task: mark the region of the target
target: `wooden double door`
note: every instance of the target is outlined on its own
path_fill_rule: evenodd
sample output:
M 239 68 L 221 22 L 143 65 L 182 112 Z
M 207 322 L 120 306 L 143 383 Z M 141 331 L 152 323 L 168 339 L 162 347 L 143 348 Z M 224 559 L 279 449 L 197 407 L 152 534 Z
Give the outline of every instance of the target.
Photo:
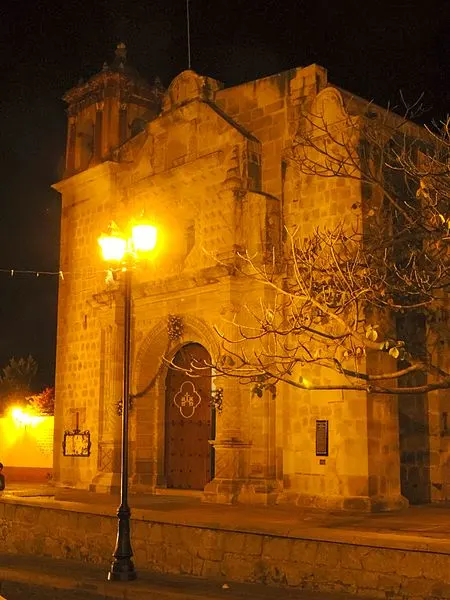
M 193 378 L 181 370 L 170 368 L 166 380 L 165 451 L 165 466 L 166 484 L 168 488 L 200 490 L 214 477 L 214 450 L 209 442 L 215 436 L 215 412 L 212 407 L 211 398 L 211 367 L 207 366 L 196 372 L 200 375 Z M 180 349 L 173 359 L 173 363 L 181 369 L 188 369 L 194 364 L 199 365 L 211 365 L 210 355 L 201 344 L 191 343 Z

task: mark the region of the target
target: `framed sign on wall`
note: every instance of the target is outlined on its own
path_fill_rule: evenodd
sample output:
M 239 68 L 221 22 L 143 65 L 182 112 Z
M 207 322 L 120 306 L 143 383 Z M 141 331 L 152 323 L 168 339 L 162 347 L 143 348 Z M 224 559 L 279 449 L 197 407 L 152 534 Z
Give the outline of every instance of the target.
M 63 456 L 82 457 L 89 457 L 91 447 L 90 432 L 86 430 L 82 432 L 76 429 L 72 431 L 65 431 L 62 445 L 63 447 Z
M 316 456 L 328 456 L 329 444 L 329 439 L 328 420 L 316 420 Z

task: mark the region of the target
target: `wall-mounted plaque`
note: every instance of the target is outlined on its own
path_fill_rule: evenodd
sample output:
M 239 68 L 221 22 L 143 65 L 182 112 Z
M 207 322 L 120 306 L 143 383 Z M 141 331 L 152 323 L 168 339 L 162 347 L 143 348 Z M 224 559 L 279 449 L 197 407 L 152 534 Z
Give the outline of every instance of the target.
M 328 420 L 316 420 L 316 456 L 328 456 Z
M 72 431 L 65 431 L 62 445 L 63 447 L 63 456 L 82 457 L 89 457 L 90 455 L 91 444 L 90 437 L 90 432 L 86 430 L 82 432 L 76 429 Z

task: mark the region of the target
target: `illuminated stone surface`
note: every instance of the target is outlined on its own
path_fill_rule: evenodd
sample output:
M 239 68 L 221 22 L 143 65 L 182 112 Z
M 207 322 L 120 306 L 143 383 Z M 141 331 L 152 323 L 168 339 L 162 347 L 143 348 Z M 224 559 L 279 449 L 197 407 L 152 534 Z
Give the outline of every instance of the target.
M 250 530 L 241 513 L 225 520 L 221 528 L 212 525 L 221 515 L 215 514 L 211 523 L 198 524 L 205 507 L 198 506 L 183 523 L 179 514 L 174 519 L 172 509 L 165 513 L 135 509 L 132 524 L 133 551 L 137 570 L 189 575 L 227 582 L 233 591 L 233 582 L 261 583 L 322 592 L 347 592 L 359 598 L 407 598 L 411 600 L 450 599 L 448 517 L 434 517 L 435 523 L 444 520 L 444 530 L 437 539 L 435 526 L 427 530 L 430 537 L 405 531 L 379 530 L 364 530 L 347 529 L 345 523 L 324 524 L 319 529 L 314 521 L 318 517 L 310 514 L 313 526 L 302 523 L 298 530 L 293 523 L 289 532 L 280 527 L 283 517 L 262 523 L 261 532 L 254 520 Z M 77 584 L 81 586 L 86 578 L 85 567 L 73 561 L 101 565 L 106 570 L 116 529 L 115 511 L 113 507 L 98 507 L 80 503 L 31 501 L 15 498 L 0 500 L 0 537 L 2 548 L 0 578 L 8 582 L 8 567 L 12 568 L 16 578 L 29 555 L 70 559 L 65 569 L 59 564 L 58 587 L 68 586 L 67 577 L 78 577 Z M 109 585 L 97 574 L 84 588 L 90 590 L 100 585 Z M 53 580 L 44 568 L 40 576 L 46 583 Z M 238 512 L 250 512 L 246 507 L 238 507 Z M 206 507 L 206 513 L 217 507 Z M 273 513 L 275 509 L 263 509 Z
M 153 387 L 135 401 L 131 414 L 130 461 L 132 492 L 165 488 L 164 421 L 166 364 L 161 366 L 161 355 L 172 358 L 184 344 L 195 342 L 203 345 L 214 359 L 219 351 L 214 326 L 231 336 L 233 315 L 244 315 L 243 303 L 256 304 L 266 293 L 257 282 L 232 276 L 226 265 L 231 265 L 238 249 L 247 249 L 250 256 L 281 243 L 281 229 L 297 224 L 302 235 L 308 235 L 317 224 L 335 226 L 343 216 L 356 222 L 361 213 L 349 207 L 362 201 L 360 181 L 304 177 L 283 160 L 299 126 L 301 106 L 321 107 L 330 122 L 338 121 L 345 112 L 341 92 L 328 85 L 326 69 L 312 64 L 227 89 L 216 81 L 187 70 L 175 78 L 166 91 L 143 83 L 132 70 L 108 68 L 66 94 L 69 110 L 66 175 L 55 187 L 62 193 L 61 266 L 64 276 L 59 292 L 54 465 L 56 484 L 104 491 L 118 486 L 120 423 L 116 408 L 121 392 L 122 303 L 117 282 L 106 288 L 104 266 L 97 251 L 97 238 L 112 219 L 120 225 L 143 213 L 158 225 L 159 244 L 151 260 L 135 269 L 133 293 L 132 390 L 139 393 L 154 378 Z M 230 379 L 222 381 L 224 409 L 217 417 L 215 440 L 215 478 L 204 488 L 204 501 L 260 503 L 283 502 L 330 508 L 377 510 L 406 505 L 400 491 L 399 431 L 396 399 L 357 392 L 318 392 L 280 388 L 274 401 L 268 391 L 263 398 L 252 397 L 249 389 Z M 77 417 L 82 430 L 91 430 L 92 456 L 80 459 L 61 456 L 62 431 L 73 428 Z M 329 456 L 321 460 L 315 454 L 315 420 L 329 421 Z M 179 315 L 184 323 L 180 338 L 168 339 L 167 315 Z M 313 366 L 310 377 L 325 384 L 333 383 L 333 375 Z

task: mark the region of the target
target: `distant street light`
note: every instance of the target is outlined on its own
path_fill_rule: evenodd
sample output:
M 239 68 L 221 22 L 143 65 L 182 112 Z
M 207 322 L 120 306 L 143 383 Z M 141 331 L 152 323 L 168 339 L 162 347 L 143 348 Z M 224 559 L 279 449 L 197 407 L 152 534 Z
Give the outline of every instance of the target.
M 155 248 L 157 237 L 157 230 L 154 226 L 146 224 L 135 224 L 130 227 L 131 233 L 126 237 L 113 221 L 107 235 L 102 235 L 98 240 L 104 260 L 118 265 L 123 276 L 124 286 L 124 335 L 122 411 L 121 468 L 121 502 L 117 512 L 118 520 L 118 529 L 115 549 L 113 554 L 114 558 L 108 576 L 108 580 L 131 581 L 137 577 L 132 558 L 133 554 L 131 545 L 130 524 L 131 512 L 128 503 L 128 429 L 130 386 L 131 295 L 132 273 L 138 261 Z

